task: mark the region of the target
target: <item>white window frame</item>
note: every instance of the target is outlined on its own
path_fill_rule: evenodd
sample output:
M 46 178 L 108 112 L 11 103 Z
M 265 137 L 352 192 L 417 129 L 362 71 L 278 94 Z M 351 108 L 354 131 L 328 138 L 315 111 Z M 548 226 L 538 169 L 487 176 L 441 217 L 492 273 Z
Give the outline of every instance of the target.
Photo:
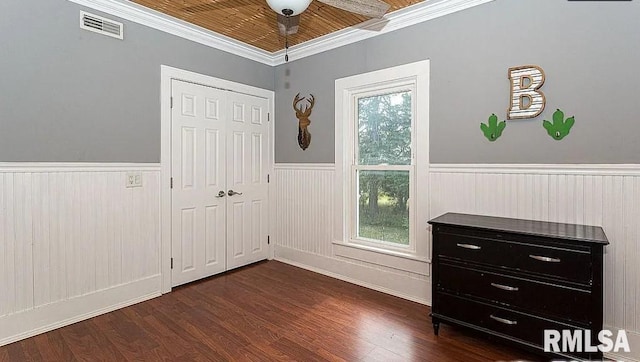
M 334 248 L 336 255 L 356 259 L 424 275 L 428 275 L 429 235 L 426 223 L 429 217 L 428 195 L 429 139 L 429 60 L 417 62 L 339 79 L 335 83 L 336 107 L 335 111 L 336 145 L 335 155 L 336 171 L 336 186 Z M 356 170 L 360 168 L 355 161 L 358 140 L 357 127 L 357 99 L 371 95 L 384 93 L 388 91 L 410 90 L 412 97 L 412 159 L 411 166 L 385 166 L 384 169 L 395 168 L 409 170 L 413 188 L 409 202 L 410 214 L 410 246 L 403 246 L 375 241 L 368 241 L 362 238 L 356 239 L 357 221 L 354 200 L 357 200 Z
M 389 241 L 375 240 L 357 236 L 358 222 L 358 181 L 357 172 L 362 171 L 408 171 L 410 180 L 410 196 L 415 195 L 415 149 L 414 145 L 416 141 L 415 133 L 416 119 L 416 103 L 414 99 L 416 92 L 415 85 L 412 79 L 404 79 L 397 81 L 387 82 L 363 89 L 349 92 L 350 101 L 349 114 L 348 137 L 353 137 L 352 146 L 346 152 L 351 161 L 349 166 L 351 171 L 347 177 L 350 178 L 348 199 L 345 208 L 349 225 L 349 234 L 346 239 L 348 243 L 365 245 L 369 247 L 387 249 L 407 253 L 416 253 L 415 236 L 415 211 L 414 198 L 410 197 L 409 202 L 409 245 L 403 245 Z M 359 150 L 358 119 L 358 99 L 390 93 L 399 93 L 399 92 L 409 91 L 411 95 L 411 152 L 409 165 L 362 165 L 357 162 Z

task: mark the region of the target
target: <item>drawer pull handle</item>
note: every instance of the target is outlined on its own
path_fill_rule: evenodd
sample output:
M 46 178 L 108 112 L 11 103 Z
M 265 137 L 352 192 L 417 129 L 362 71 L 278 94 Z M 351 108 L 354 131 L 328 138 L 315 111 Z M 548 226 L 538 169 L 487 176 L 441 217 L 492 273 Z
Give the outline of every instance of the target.
M 491 287 L 492 286 L 496 288 L 508 291 L 517 291 L 520 289 L 517 287 L 513 287 L 505 285 L 495 283 L 491 283 Z
M 547 262 L 559 263 L 561 260 L 562 259 L 535 255 L 529 255 L 529 257 L 540 261 Z
M 480 250 L 481 248 L 481 247 L 476 245 L 470 244 L 465 244 L 457 243 L 456 245 L 459 247 L 467 249 L 476 250 Z
M 517 325 L 517 321 L 510 320 L 494 316 L 495 315 L 490 315 L 490 318 L 501 323 L 509 325 Z

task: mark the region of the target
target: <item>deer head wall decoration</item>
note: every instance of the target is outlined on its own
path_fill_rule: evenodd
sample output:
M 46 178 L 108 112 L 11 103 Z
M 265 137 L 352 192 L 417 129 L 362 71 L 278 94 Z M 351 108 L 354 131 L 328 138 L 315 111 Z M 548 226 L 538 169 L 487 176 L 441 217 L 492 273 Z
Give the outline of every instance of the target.
M 298 107 L 298 104 L 303 101 L 308 99 L 305 97 L 300 98 L 300 92 L 295 97 L 293 101 L 293 108 L 296 112 L 296 116 L 299 120 L 298 135 L 298 143 L 302 150 L 306 150 L 309 146 L 311 141 L 311 135 L 308 130 L 308 127 L 311 122 L 309 119 L 315 102 L 315 97 L 311 94 L 308 100 L 309 105 L 303 108 L 302 106 Z

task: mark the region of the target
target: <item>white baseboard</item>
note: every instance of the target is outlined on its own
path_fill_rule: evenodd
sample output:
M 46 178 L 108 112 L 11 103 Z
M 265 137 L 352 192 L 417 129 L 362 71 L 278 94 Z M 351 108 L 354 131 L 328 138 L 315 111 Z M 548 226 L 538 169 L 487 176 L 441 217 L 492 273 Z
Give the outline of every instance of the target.
M 161 295 L 160 289 L 161 279 L 159 274 L 151 277 L 66 300 L 46 305 L 30 310 L 10 315 L 0 318 L 0 346 L 8 344 L 84 320 L 141 302 Z
M 276 246 L 275 255 L 275 260 L 351 283 L 425 305 L 431 305 L 431 285 L 429 280 L 418 279 L 387 271 L 376 269 L 361 265 L 349 263 L 344 261 L 280 246 Z
M 635 331 L 626 330 L 626 334 L 629 342 L 630 349 L 630 353 L 620 352 L 604 353 L 604 357 L 611 360 L 615 361 L 636 362 L 640 362 L 640 333 Z M 612 331 L 615 338 L 618 328 L 610 326 L 605 325 L 604 328 Z

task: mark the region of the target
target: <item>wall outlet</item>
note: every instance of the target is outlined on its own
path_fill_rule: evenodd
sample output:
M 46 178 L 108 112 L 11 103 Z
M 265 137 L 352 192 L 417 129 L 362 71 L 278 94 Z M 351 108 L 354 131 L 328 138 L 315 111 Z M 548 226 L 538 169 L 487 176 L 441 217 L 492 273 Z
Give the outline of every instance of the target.
M 126 187 L 129 188 L 138 187 L 142 187 L 142 173 L 139 171 L 135 171 L 133 172 L 127 172 L 126 177 Z

